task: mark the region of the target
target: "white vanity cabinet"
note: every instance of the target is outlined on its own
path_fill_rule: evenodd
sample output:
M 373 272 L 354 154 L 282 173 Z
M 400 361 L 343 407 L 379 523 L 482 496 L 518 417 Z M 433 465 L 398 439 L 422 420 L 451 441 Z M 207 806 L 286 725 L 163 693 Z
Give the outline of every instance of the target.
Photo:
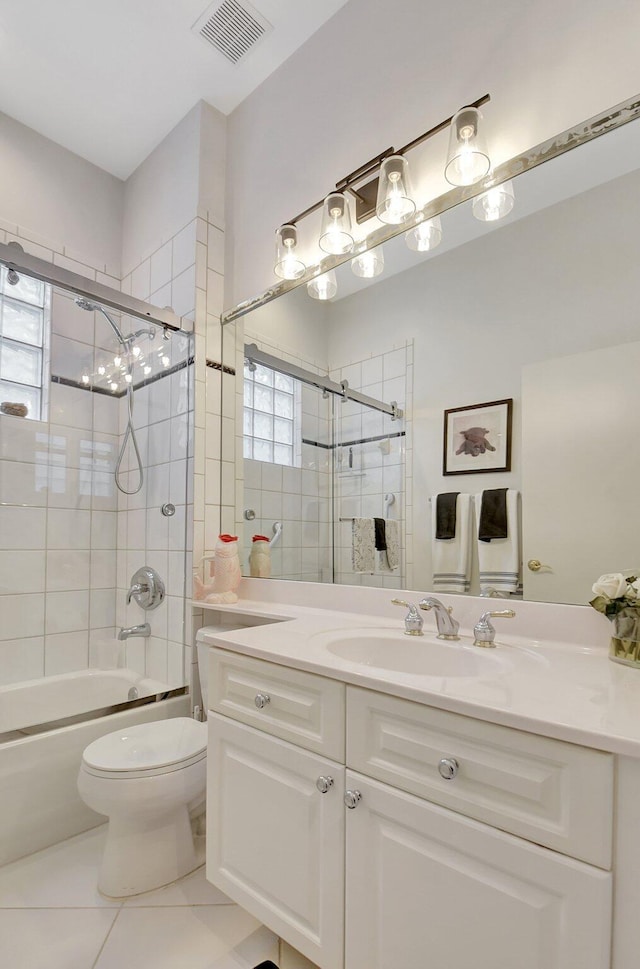
M 603 753 L 501 727 L 222 650 L 211 649 L 208 771 L 207 878 L 323 969 L 392 969 L 421 966 L 437 969 L 609 969 L 611 940 L 611 807 L 613 795 L 613 757 Z

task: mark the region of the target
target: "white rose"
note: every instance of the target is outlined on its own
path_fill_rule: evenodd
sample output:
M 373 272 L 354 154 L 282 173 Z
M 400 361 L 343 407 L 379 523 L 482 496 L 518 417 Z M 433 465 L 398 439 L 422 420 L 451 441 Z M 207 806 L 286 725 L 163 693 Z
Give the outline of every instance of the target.
M 603 596 L 609 599 L 613 599 L 621 597 L 626 593 L 628 586 L 627 578 L 621 573 L 611 573 L 602 575 L 592 587 L 593 593 L 597 596 Z

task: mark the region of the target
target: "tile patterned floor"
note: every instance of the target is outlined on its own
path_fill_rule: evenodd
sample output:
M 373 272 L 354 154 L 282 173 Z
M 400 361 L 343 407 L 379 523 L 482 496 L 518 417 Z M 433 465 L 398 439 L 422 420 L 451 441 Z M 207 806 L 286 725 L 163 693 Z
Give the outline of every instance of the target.
M 96 878 L 106 830 L 103 826 L 0 868 L 0 966 L 15 969 L 204 969 L 250 969 L 266 959 L 277 962 L 278 944 L 274 935 L 206 881 L 203 867 L 170 886 L 123 901 L 103 898 L 96 889 Z

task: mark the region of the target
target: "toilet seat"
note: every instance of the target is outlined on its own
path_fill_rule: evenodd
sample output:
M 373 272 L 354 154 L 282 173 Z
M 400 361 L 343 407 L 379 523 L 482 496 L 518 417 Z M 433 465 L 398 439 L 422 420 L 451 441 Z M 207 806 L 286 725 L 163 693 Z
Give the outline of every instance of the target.
M 89 744 L 83 753 L 83 768 L 94 776 L 118 778 L 120 779 L 155 776 L 181 770 L 206 758 L 207 732 L 206 723 L 183 717 L 141 724 L 113 732 Z

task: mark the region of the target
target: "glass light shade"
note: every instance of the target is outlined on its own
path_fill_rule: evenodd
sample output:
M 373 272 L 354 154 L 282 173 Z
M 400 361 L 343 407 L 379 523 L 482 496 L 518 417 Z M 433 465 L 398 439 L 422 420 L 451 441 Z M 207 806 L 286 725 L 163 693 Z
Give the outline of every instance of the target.
M 465 107 L 456 113 L 451 122 L 449 148 L 444 174 L 447 181 L 452 185 L 463 186 L 474 184 L 485 176 L 490 168 L 490 158 L 481 129 L 482 115 L 476 107 Z
M 408 248 L 413 251 L 423 252 L 435 249 L 440 243 L 442 239 L 442 230 L 440 216 L 435 216 L 434 218 L 424 221 L 409 231 L 405 237 Z
M 331 193 L 324 201 L 322 212 L 322 220 L 319 245 L 324 252 L 337 255 L 346 254 L 352 250 L 354 243 L 350 210 L 346 197 L 341 193 Z
M 409 219 L 415 213 L 416 207 L 413 199 L 407 159 L 400 155 L 392 155 L 384 160 L 380 170 L 376 208 L 376 215 L 383 222 L 387 224 L 401 224 Z
M 376 249 L 365 251 L 354 258 L 351 263 L 351 267 L 354 274 L 359 277 L 366 278 L 373 278 L 381 274 L 384 269 L 384 256 L 381 246 Z
M 337 294 L 337 282 L 334 269 L 316 277 L 307 283 L 307 289 L 310 296 L 315 299 L 324 300 L 328 300 Z
M 306 268 L 304 263 L 299 259 L 296 252 L 297 242 L 297 226 L 288 224 L 280 227 L 276 230 L 276 250 L 274 272 L 281 279 L 299 279 L 304 273 Z
M 473 199 L 472 206 L 473 215 L 478 220 L 487 222 L 502 219 L 512 211 L 515 199 L 512 181 L 510 180 L 492 188 Z

